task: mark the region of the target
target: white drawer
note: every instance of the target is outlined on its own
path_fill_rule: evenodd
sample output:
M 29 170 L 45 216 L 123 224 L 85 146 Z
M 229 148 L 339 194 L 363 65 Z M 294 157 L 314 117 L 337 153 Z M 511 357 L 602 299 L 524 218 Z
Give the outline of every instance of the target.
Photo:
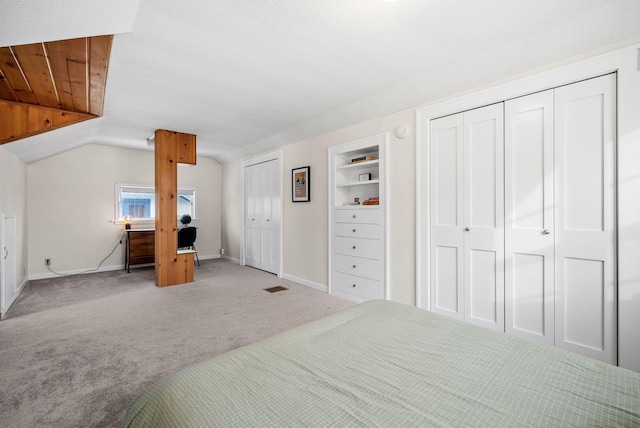
M 336 253 L 340 254 L 379 260 L 381 257 L 381 241 L 378 239 L 370 239 L 346 237 L 339 236 L 334 238 L 334 248 Z
M 360 224 L 338 223 L 334 223 L 334 234 L 338 236 L 347 236 L 359 238 L 380 239 L 380 226 L 376 224 Z
M 335 222 L 340 223 L 359 223 L 380 224 L 380 214 L 379 209 L 370 209 L 352 210 L 348 209 L 342 210 L 334 210 L 334 218 Z
M 382 275 L 382 261 L 369 259 L 336 254 L 334 257 L 335 267 L 334 266 L 335 271 L 376 280 L 380 279 Z
M 369 299 L 384 299 L 384 291 L 380 281 L 360 277 L 336 272 L 334 276 L 334 281 L 333 286 L 336 290 L 355 295 Z

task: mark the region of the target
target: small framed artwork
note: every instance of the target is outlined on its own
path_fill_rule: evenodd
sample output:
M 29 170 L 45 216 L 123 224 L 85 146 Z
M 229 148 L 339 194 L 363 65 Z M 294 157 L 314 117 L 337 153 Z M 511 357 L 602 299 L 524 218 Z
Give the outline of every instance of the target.
M 371 173 L 361 173 L 363 174 L 359 174 L 359 181 L 367 181 L 371 180 Z
M 298 168 L 292 170 L 292 202 L 310 202 L 310 166 L 306 166 Z

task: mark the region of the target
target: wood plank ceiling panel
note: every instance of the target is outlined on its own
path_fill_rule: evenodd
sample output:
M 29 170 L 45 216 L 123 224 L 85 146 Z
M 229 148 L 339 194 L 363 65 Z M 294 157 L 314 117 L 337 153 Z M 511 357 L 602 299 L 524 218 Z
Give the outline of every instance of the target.
M 48 58 L 42 43 L 23 45 L 13 47 L 13 52 L 28 83 L 36 97 L 38 105 L 55 108 L 59 108 L 60 104 L 59 100 L 49 65 Z
M 9 100 L 22 102 L 32 104 L 38 104 L 38 102 L 15 57 L 11 47 L 0 47 L 0 72 L 2 72 L 5 77 L 8 84 L 12 87 L 17 99 L 7 99 Z
M 5 128 L 0 134 L 0 145 L 4 143 L 96 117 L 102 116 L 109 59 L 113 35 L 91 37 L 6 47 L 0 47 L 0 100 L 23 103 L 29 108 L 3 105 L 0 111 L 5 116 L 0 118 Z M 38 113 L 38 107 L 47 110 Z M 10 125 L 11 119 L 17 122 Z
M 62 109 L 80 112 L 88 112 L 86 99 L 88 95 L 86 90 L 87 76 L 87 40 L 83 38 L 77 39 L 45 43 L 46 48 L 49 56 L 52 74 L 55 81 Z

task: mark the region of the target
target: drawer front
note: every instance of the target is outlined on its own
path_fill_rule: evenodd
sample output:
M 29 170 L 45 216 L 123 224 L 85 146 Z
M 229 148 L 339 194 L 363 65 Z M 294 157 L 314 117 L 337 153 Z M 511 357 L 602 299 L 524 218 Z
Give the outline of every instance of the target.
M 149 245 L 153 246 L 155 242 L 155 233 L 151 231 L 151 232 L 146 231 L 144 232 L 129 232 L 129 238 L 132 245 L 140 246 L 145 245 Z
M 377 280 L 381 279 L 382 273 L 382 261 L 369 259 L 336 254 L 334 258 L 335 264 L 335 271 L 348 274 L 362 277 Z
M 347 209 L 345 210 L 334 210 L 334 216 L 335 222 L 340 223 L 357 223 L 380 224 L 380 214 L 379 209 L 374 209 L 352 210 Z
M 336 272 L 334 278 L 334 289 L 347 293 L 370 299 L 384 299 L 384 294 L 383 287 L 379 281 L 360 277 Z
M 131 254 L 130 259 L 130 265 L 145 264 L 151 264 L 155 262 L 155 258 L 154 255 L 150 255 L 146 254 L 137 255 Z
M 360 224 L 338 223 L 334 223 L 334 231 L 335 235 L 340 236 L 346 236 L 359 238 L 380 239 L 380 226 L 376 224 Z
M 346 255 L 379 260 L 381 257 L 381 241 L 377 239 L 369 239 L 345 237 L 337 236 L 334 241 L 334 248 L 336 253 Z

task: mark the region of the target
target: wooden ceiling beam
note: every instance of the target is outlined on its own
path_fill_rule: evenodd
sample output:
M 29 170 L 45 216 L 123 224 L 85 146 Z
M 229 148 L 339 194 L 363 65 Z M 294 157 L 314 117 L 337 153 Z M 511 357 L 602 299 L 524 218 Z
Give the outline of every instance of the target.
M 15 102 L 0 100 L 0 145 L 13 141 L 46 132 L 59 128 L 91 119 L 97 116 L 81 113 L 71 112 L 63 110 Z

